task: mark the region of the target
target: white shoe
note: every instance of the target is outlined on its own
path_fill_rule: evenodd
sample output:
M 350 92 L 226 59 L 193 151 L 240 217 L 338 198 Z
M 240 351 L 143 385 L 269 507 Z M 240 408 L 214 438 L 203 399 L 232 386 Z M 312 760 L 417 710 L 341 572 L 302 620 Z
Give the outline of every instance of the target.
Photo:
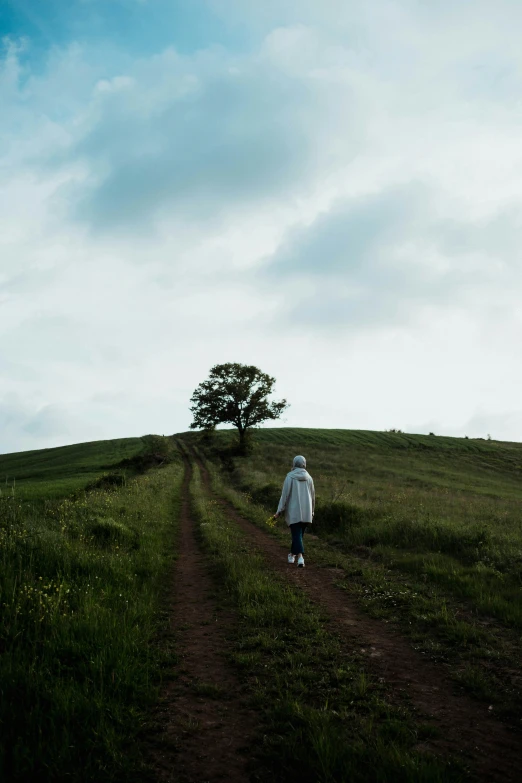
M 298 558 L 298 567 L 304 567 L 305 565 L 304 558 L 302 554 L 300 554 Z
M 295 563 L 295 555 L 291 554 L 288 554 L 288 563 L 291 564 Z

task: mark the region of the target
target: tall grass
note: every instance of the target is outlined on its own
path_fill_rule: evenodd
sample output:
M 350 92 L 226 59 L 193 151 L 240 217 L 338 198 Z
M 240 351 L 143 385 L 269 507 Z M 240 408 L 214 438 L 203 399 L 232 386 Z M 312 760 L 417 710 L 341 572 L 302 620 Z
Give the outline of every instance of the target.
M 94 491 L 77 498 L 35 505 L 4 497 L 0 504 L 0 779 L 13 782 L 35 780 L 107 781 L 127 778 L 140 764 L 132 743 L 141 725 L 143 708 L 154 693 L 159 654 L 151 642 L 158 624 L 158 601 L 167 567 L 172 557 L 182 468 L 179 462 L 135 479 L 122 488 Z

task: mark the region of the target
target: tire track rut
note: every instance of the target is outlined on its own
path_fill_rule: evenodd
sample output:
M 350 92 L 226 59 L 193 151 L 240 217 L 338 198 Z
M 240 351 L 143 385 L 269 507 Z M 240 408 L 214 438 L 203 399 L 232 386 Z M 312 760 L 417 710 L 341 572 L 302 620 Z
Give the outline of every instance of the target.
M 215 587 L 208 565 L 195 536 L 195 526 L 191 515 L 189 489 L 191 468 L 187 460 L 183 484 L 180 525 L 179 553 L 168 598 L 170 625 L 169 634 L 175 640 L 174 648 L 180 659 L 178 676 L 165 684 L 155 716 L 156 736 L 149 739 L 148 751 L 154 779 L 160 783 L 215 783 L 220 780 L 229 783 L 243 783 L 249 779 L 247 770 L 248 758 L 245 752 L 255 735 L 257 723 L 255 713 L 246 706 L 243 689 L 232 668 L 225 660 L 228 647 L 227 638 L 234 627 L 235 617 L 233 613 L 219 608 L 215 598 Z

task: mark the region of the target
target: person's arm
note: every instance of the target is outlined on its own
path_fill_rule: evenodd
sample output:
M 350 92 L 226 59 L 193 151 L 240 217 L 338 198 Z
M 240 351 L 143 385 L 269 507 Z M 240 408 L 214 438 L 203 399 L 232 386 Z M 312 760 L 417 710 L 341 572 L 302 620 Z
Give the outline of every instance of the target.
M 285 510 L 290 490 L 291 483 L 291 479 L 287 476 L 284 482 L 281 496 L 276 514 L 273 516 L 277 517 Z
M 315 498 L 316 500 L 315 493 L 315 489 L 313 479 L 311 479 L 311 487 L 310 487 L 312 503 L 312 517 L 314 516 L 315 512 Z

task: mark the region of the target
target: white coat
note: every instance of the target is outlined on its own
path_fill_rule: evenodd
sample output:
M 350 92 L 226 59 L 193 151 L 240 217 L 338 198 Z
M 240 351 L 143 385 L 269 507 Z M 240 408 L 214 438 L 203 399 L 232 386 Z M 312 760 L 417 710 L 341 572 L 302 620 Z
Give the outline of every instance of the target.
M 280 515 L 284 510 L 287 526 L 299 522 L 312 523 L 315 507 L 315 492 L 313 480 L 304 467 L 295 467 L 292 471 L 287 474 L 283 486 L 281 497 L 277 511 Z

